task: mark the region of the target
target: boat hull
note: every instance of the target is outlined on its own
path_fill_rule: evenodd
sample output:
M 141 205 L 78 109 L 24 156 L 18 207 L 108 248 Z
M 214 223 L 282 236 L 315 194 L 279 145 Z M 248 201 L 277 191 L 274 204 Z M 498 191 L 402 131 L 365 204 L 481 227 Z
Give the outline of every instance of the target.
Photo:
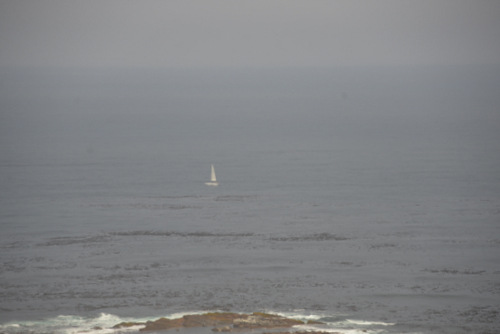
M 220 184 L 217 182 L 206 182 L 205 184 L 209 186 L 217 186 Z

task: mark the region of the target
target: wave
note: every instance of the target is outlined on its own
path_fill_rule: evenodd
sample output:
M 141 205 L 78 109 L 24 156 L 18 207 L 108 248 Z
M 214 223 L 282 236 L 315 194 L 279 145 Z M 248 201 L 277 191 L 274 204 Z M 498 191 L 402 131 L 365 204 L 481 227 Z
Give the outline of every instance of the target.
M 454 274 L 463 275 L 480 275 L 486 272 L 486 270 L 474 270 L 470 269 L 460 270 L 451 268 L 447 268 L 433 269 L 426 268 L 421 271 L 432 273 L 435 274 L 447 274 L 456 275 Z
M 349 236 L 323 232 L 310 234 L 264 234 L 252 232 L 213 232 L 201 230 L 188 232 L 171 230 L 124 230 L 122 231 L 114 231 L 104 232 L 93 235 L 60 236 L 49 238 L 41 242 L 36 243 L 36 246 L 43 247 L 52 247 L 56 246 L 61 247 L 70 246 L 93 247 L 94 245 L 103 244 L 114 242 L 122 238 L 137 237 L 153 237 L 176 238 L 183 238 L 195 240 L 200 238 L 205 239 L 229 238 L 234 239 L 257 238 L 264 242 L 278 242 L 282 243 L 291 242 L 334 242 L 351 240 L 356 238 Z M 26 247 L 24 243 L 13 243 L 3 245 L 3 249 Z
M 352 239 L 353 238 L 327 233 L 315 233 L 317 234 L 312 234 L 297 236 L 272 237 L 271 236 L 270 240 L 275 241 L 327 241 L 331 240 L 336 241 L 343 241 Z
M 119 236 L 164 236 L 169 237 L 167 236 L 188 237 L 247 237 L 254 236 L 254 233 L 215 233 L 202 231 L 188 232 L 164 231 L 157 231 L 139 230 L 137 231 L 111 232 L 110 235 Z
M 97 235 L 95 236 L 72 237 L 58 237 L 52 238 L 48 241 L 38 245 L 41 246 L 60 246 L 76 244 L 84 244 L 93 243 L 106 242 L 110 240 L 110 237 L 105 235 Z
M 215 198 L 215 201 L 229 201 L 242 202 L 248 199 L 256 198 L 258 196 L 252 195 L 220 195 Z
M 88 333 L 93 334 L 100 334 L 132 332 L 138 332 L 141 326 L 135 326 L 124 329 L 117 330 L 112 328 L 116 324 L 126 321 L 151 320 L 149 319 L 142 319 L 122 318 L 115 315 L 105 313 L 101 313 L 96 317 L 86 317 L 71 315 L 60 315 L 52 318 L 48 318 L 43 320 L 12 322 L 0 325 L 0 332 L 7 334 L 15 334 L 28 333 L 39 334 L 43 333 L 66 334 Z
M 190 238 L 249 238 L 256 237 L 273 242 L 313 242 L 336 241 L 341 241 L 352 240 L 353 237 L 323 232 L 319 233 L 298 235 L 268 235 L 251 232 L 218 232 L 200 231 L 184 232 L 178 231 L 146 230 L 127 230 L 125 231 L 114 231 L 93 235 L 71 236 L 63 236 L 53 237 L 43 242 L 38 243 L 37 246 L 45 247 L 46 246 L 62 246 L 81 245 L 85 247 L 95 244 L 111 242 L 117 237 L 167 237 Z M 22 244 L 4 244 L 2 248 L 17 248 L 23 245 Z
M 113 237 L 149 236 L 170 237 L 210 237 L 214 238 L 221 237 L 251 237 L 257 235 L 253 233 L 222 233 L 201 231 L 187 232 L 169 231 L 147 230 L 135 230 L 131 231 L 120 231 L 112 232 L 96 235 L 74 236 L 67 236 L 55 237 L 48 239 L 48 241 L 36 244 L 39 246 L 65 246 L 79 244 L 86 244 L 103 243 L 111 241 Z M 1 248 L 17 248 L 23 245 L 19 243 L 13 243 L 5 245 Z
M 298 310 L 290 312 L 277 312 L 278 315 L 303 321 L 306 323 L 305 325 L 296 326 L 298 330 L 302 331 L 311 332 L 316 331 L 336 333 L 346 334 L 371 333 L 384 333 L 383 328 L 393 326 L 396 324 L 379 321 L 374 321 L 350 319 L 348 314 L 332 314 L 328 312 L 318 312 L 310 313 L 305 310 Z M 323 325 L 307 324 L 308 322 L 317 322 L 325 324 Z
M 203 206 L 195 205 L 172 204 L 164 203 L 149 203 L 133 202 L 135 203 L 117 204 L 104 203 L 100 204 L 91 204 L 88 206 L 93 207 L 106 209 L 113 208 L 121 208 L 119 207 L 128 208 L 138 209 L 159 210 L 171 210 L 194 209 L 201 209 Z
M 79 333 L 102 334 L 127 333 L 137 333 L 144 325 L 138 325 L 124 328 L 112 328 L 117 324 L 126 322 L 133 323 L 143 323 L 161 318 L 160 316 L 139 318 L 127 317 L 122 317 L 115 315 L 106 313 L 102 313 L 94 317 L 85 317 L 73 315 L 61 315 L 51 318 L 40 320 L 11 322 L 0 325 L 0 333 L 11 334 L 31 333 L 34 334 L 51 333 L 58 334 L 75 334 Z M 343 315 L 333 315 L 326 313 L 310 313 L 298 310 L 290 312 L 279 312 L 265 311 L 268 313 L 279 315 L 285 317 L 303 321 L 320 321 L 324 324 L 307 324 L 295 326 L 291 331 L 316 331 L 347 334 L 372 334 L 385 332 L 384 327 L 391 326 L 395 324 L 376 321 L 352 320 Z M 178 312 L 169 314 L 163 317 L 174 319 L 189 315 L 205 313 L 209 311 L 189 311 L 191 312 Z M 209 312 L 220 312 L 220 310 L 214 310 Z

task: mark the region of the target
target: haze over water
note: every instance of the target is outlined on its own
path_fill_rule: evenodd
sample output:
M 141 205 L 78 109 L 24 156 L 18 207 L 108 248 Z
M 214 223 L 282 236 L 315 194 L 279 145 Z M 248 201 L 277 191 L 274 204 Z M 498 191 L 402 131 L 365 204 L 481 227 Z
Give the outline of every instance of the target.
M 153 319 L 179 312 L 226 310 L 238 312 L 266 311 L 326 321 L 330 330 L 393 333 L 491 333 L 499 329 L 499 264 L 500 180 L 498 67 L 421 67 L 370 67 L 212 70 L 4 70 L 1 77 L 0 218 L 0 305 L 1 331 L 5 333 L 90 330 L 96 326 L 110 326 L 125 319 Z M 215 164 L 219 187 L 207 187 L 211 164 Z

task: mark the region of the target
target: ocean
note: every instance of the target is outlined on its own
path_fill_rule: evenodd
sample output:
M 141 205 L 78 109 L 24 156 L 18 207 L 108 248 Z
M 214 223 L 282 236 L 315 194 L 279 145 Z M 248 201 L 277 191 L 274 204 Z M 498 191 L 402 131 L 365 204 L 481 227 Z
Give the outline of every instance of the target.
M 211 69 L 2 69 L 0 88 L 0 333 L 118 333 L 127 331 L 109 328 L 123 321 L 142 321 L 210 311 L 265 312 L 325 322 L 322 330 L 345 333 L 496 333 L 500 332 L 500 68 L 488 66 L 442 67 Z M 206 186 L 214 163 L 219 187 Z

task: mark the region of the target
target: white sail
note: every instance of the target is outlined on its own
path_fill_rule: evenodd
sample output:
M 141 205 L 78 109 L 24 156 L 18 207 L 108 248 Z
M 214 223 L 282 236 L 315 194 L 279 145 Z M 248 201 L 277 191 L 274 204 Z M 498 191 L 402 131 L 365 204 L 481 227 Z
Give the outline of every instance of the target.
M 205 184 L 211 186 L 218 186 L 218 183 L 216 179 L 216 175 L 215 173 L 214 166 L 212 163 L 211 168 L 211 178 L 210 182 L 206 182 Z
M 213 164 L 211 166 L 211 182 L 217 182 L 216 177 L 216 176 Z

